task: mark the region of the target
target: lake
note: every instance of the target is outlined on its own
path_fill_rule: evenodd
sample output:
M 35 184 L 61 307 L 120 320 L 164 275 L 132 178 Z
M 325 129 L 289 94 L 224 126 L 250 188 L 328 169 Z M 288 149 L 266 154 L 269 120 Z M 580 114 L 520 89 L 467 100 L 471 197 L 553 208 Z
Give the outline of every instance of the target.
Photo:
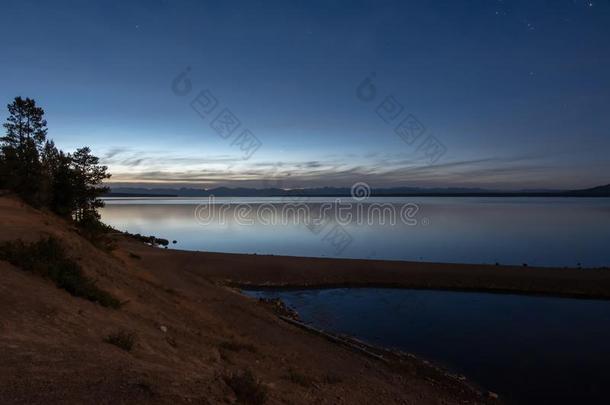
M 524 404 L 607 404 L 607 389 L 610 385 L 610 301 L 604 301 L 478 293 L 364 288 L 291 291 L 243 291 L 251 297 L 279 298 L 299 313 L 303 321 L 323 330 L 354 336 L 373 344 L 401 349 L 437 363 L 452 371 L 466 375 L 468 379 L 496 393 L 511 403 Z
M 370 198 L 365 201 L 356 201 L 351 198 L 245 198 L 217 198 L 211 201 L 206 198 L 108 198 L 101 212 L 103 221 L 120 230 L 177 240 L 177 244 L 169 246 L 180 249 L 240 253 L 441 262 L 523 264 L 545 266 L 599 267 L 610 266 L 610 198 L 560 198 L 404 197 Z

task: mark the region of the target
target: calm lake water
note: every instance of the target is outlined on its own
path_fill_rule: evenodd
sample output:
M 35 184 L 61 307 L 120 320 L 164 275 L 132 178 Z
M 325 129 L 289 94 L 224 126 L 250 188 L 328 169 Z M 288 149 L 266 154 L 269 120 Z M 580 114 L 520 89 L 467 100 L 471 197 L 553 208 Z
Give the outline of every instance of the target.
M 309 198 L 301 200 L 290 200 L 279 198 L 217 198 L 211 206 L 206 198 L 126 198 L 106 199 L 107 206 L 101 211 L 103 221 L 121 230 L 156 236 L 179 242 L 171 247 L 189 250 L 326 257 L 338 257 L 443 262 L 520 264 L 551 266 L 572 266 L 595 267 L 610 266 L 610 198 L 480 198 L 471 197 L 449 198 L 427 197 L 421 198 L 370 198 L 358 205 L 350 198 Z M 281 210 L 289 204 L 299 204 L 300 208 L 306 207 L 310 212 Z M 331 208 L 319 214 L 325 206 L 348 207 L 340 212 Z M 391 212 L 387 210 L 388 206 L 394 207 L 395 223 L 391 223 Z M 380 215 L 381 204 L 386 211 Z
M 247 295 L 255 297 L 280 298 L 288 305 L 298 311 L 303 321 L 325 330 L 357 337 L 374 344 L 401 349 L 437 363 L 455 372 L 461 373 L 485 388 L 498 393 L 511 403 L 552 404 L 598 404 L 607 403 L 610 384 L 610 301 L 583 300 L 479 293 L 384 289 L 331 289 L 296 291 L 244 291 Z

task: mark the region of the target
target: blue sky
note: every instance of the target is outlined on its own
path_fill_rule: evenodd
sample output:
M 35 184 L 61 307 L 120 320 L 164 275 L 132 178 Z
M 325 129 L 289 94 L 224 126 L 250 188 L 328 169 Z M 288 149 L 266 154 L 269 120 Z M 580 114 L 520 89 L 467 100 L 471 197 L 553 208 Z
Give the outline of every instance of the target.
M 0 57 L 0 99 L 7 103 L 17 95 L 34 97 L 47 113 L 50 137 L 66 151 L 87 144 L 111 169 L 114 184 L 209 187 L 221 185 L 263 187 L 269 178 L 287 187 L 347 186 L 362 180 L 374 187 L 401 186 L 457 186 L 503 188 L 577 188 L 609 183 L 610 117 L 610 3 L 606 1 L 556 0 L 505 1 L 249 1 L 245 2 L 165 1 L 21 1 L 4 0 L 0 28 L 3 45 Z M 409 114 L 425 129 L 411 145 L 395 133 L 395 128 Z M 211 126 L 213 119 L 227 108 L 240 125 L 226 139 Z M 214 110 L 203 119 L 190 105 L 205 90 L 218 102 Z M 187 95 L 176 95 L 171 84 L 186 68 L 191 89 Z M 374 99 L 367 102 L 358 97 L 360 84 L 373 73 Z M 244 150 L 238 139 L 246 129 L 261 147 Z M 421 145 L 430 140 L 436 142 L 436 156 Z

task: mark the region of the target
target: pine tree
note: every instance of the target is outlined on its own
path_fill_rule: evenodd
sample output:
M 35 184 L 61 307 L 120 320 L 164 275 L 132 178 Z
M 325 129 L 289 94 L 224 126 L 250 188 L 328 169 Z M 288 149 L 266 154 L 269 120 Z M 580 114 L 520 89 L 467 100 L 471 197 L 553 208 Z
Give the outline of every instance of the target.
M 102 187 L 100 186 L 104 180 L 110 178 L 110 174 L 107 174 L 107 167 L 99 164 L 99 158 L 92 155 L 88 146 L 77 150 L 72 156 L 72 165 L 74 170 L 75 180 L 74 184 L 76 197 L 75 199 L 77 208 L 75 218 L 78 221 L 98 220 L 99 216 L 96 209 L 104 206 L 103 202 L 98 198 L 109 190 L 108 187 Z
M 59 151 L 52 170 L 52 197 L 49 206 L 54 212 L 61 216 L 70 218 L 74 216 L 77 210 L 76 197 L 76 186 L 75 181 L 76 177 L 76 173 L 72 166 L 72 158 L 69 154 Z
M 44 206 L 49 206 L 54 197 L 53 185 L 55 173 L 57 169 L 59 156 L 59 152 L 52 140 L 45 141 L 45 143 L 40 156 L 42 172 L 40 188 L 41 202 Z
M 41 190 L 42 168 L 40 156 L 47 134 L 46 122 L 43 109 L 36 106 L 35 100 L 27 98 L 16 97 L 12 103 L 8 105 L 9 116 L 4 126 L 6 130 L 6 135 L 0 139 L 0 146 L 2 150 L 4 186 L 16 191 L 28 202 L 37 205 L 41 204 Z
M 74 219 L 84 227 L 100 228 L 98 209 L 103 206 L 103 202 L 97 198 L 107 192 L 109 188 L 101 186 L 104 180 L 110 178 L 107 167 L 99 164 L 99 158 L 92 155 L 88 147 L 80 148 L 72 155 L 64 153 L 57 148 L 52 140 L 46 141 L 47 129 L 43 109 L 36 106 L 35 100 L 16 97 L 12 103 L 8 105 L 9 115 L 5 124 L 6 135 L 0 139 L 0 188 L 6 188 L 20 194 L 25 201 L 37 206 L 45 206 L 62 216 Z

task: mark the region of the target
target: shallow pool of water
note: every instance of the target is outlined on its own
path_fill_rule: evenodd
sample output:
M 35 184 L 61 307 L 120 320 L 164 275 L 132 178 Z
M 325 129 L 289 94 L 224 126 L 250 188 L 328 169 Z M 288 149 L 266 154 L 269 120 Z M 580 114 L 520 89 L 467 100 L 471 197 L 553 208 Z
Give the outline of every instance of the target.
M 496 392 L 512 403 L 575 403 L 584 404 L 607 403 L 607 389 L 610 385 L 610 301 L 441 291 L 363 288 L 359 289 L 342 289 L 283 291 L 244 291 L 251 297 L 280 298 L 288 305 L 298 311 L 303 321 L 324 330 L 354 336 L 374 344 L 401 349 L 437 363 L 455 372 L 461 373 L 487 389 Z

